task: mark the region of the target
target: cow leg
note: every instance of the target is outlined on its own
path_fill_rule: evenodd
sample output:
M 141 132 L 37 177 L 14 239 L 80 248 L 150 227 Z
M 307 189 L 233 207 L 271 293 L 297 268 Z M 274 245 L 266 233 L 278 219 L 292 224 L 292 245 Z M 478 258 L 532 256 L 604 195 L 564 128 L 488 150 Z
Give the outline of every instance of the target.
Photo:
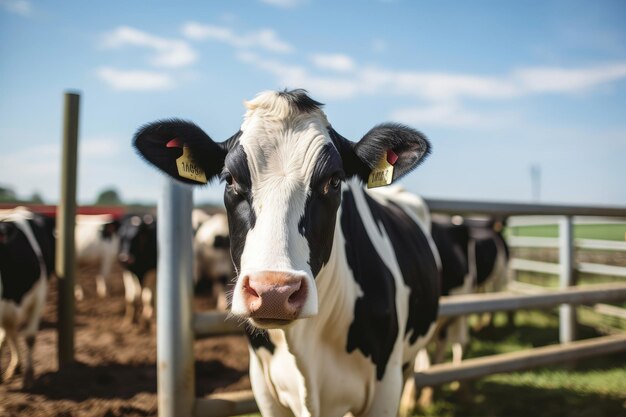
M 32 387 L 34 383 L 33 353 L 33 350 L 35 342 L 35 335 L 30 335 L 25 338 L 27 349 L 26 358 L 25 362 L 23 380 L 23 388 L 28 389 Z
M 156 295 L 156 271 L 150 271 L 146 276 L 144 280 L 144 286 L 141 291 L 142 309 L 142 316 L 143 324 L 146 328 L 150 329 L 152 321 L 155 315 Z
M 84 291 L 81 285 L 79 284 L 75 284 L 74 290 L 74 294 L 75 300 L 80 301 L 82 301 L 84 298 Z
M 36 335 L 38 331 L 47 293 L 47 282 L 46 278 L 42 278 L 36 285 L 34 296 L 26 311 L 27 313 L 27 323 L 22 332 L 25 337 L 27 350 L 24 365 L 23 388 L 31 388 L 34 382 L 33 358 L 32 358 Z
M 0 382 L 2 382 L 3 381 L 2 354 L 3 349 L 6 343 L 6 333 L 5 329 L 1 326 L 2 322 L 2 318 L 0 315 Z
M 15 374 L 21 361 L 21 355 L 19 350 L 18 341 L 18 335 L 17 331 L 13 325 L 5 326 L 5 339 L 9 349 L 9 362 L 3 377 L 4 380 L 8 380 L 12 378 Z
M 108 292 L 107 285 L 108 278 L 110 274 L 112 266 L 116 260 L 117 256 L 117 252 L 116 247 L 111 247 L 111 245 L 107 245 L 104 251 L 102 260 L 101 261 L 101 266 L 100 273 L 96 277 L 96 287 L 98 296 L 102 298 L 106 297 Z
M 107 287 L 106 278 L 102 274 L 98 274 L 96 277 L 96 287 L 97 293 L 100 298 L 102 298 L 106 297 L 107 293 Z
M 129 271 L 123 271 L 123 280 L 125 292 L 126 308 L 124 321 L 131 324 L 137 323 L 137 304 L 140 297 L 141 291 L 140 285 L 135 275 Z

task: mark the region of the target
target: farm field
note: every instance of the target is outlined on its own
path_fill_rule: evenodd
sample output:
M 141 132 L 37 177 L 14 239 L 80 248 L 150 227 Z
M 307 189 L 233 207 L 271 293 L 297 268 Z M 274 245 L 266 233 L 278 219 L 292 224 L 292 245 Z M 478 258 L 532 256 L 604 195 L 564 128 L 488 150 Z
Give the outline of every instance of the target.
M 597 239 L 620 241 L 626 240 L 626 224 L 578 224 L 574 226 L 574 238 Z M 547 237 L 558 237 L 558 225 L 538 225 L 536 226 L 528 226 L 512 227 L 508 229 L 507 233 L 518 236 Z

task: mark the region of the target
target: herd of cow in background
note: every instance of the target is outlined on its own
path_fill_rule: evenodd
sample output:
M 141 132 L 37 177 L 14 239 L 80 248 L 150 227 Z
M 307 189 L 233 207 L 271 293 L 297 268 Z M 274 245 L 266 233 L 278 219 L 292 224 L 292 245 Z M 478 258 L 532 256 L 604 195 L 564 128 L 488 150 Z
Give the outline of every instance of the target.
M 0 361 L 0 381 L 9 379 L 18 371 L 22 371 L 24 388 L 33 384 L 32 350 L 46 300 L 48 279 L 54 274 L 55 244 L 55 219 L 31 211 L 21 206 L 11 210 L 0 211 L 0 354 L 6 345 L 10 352 L 10 360 L 5 368 Z M 157 249 L 156 218 L 150 214 L 133 214 L 117 219 L 110 215 L 80 215 L 76 217 L 75 235 L 76 261 L 78 265 L 87 264 L 99 266 L 95 279 L 97 296 L 106 297 L 108 293 L 108 282 L 115 262 L 121 264 L 126 304 L 125 321 L 149 326 L 154 316 L 154 299 L 156 279 Z M 198 288 L 213 292 L 219 309 L 226 310 L 225 286 L 234 273 L 230 261 L 228 227 L 225 214 L 220 213 L 209 215 L 197 208 L 193 214 L 195 265 L 194 280 Z M 21 334 L 26 342 L 26 357 L 22 355 L 18 338 Z M 74 296 L 80 301 L 84 296 L 83 289 L 77 283 Z
M 10 349 L 10 361 L 5 369 L 0 362 L 0 380 L 11 378 L 21 365 L 25 388 L 33 384 L 32 350 L 46 298 L 47 281 L 54 273 L 54 258 L 55 242 L 54 219 L 19 207 L 0 212 L 0 354 L 5 345 Z M 108 296 L 108 281 L 115 262 L 121 264 L 126 304 L 125 321 L 149 326 L 154 317 L 154 298 L 156 281 L 157 247 L 156 218 L 150 214 L 132 214 L 116 220 L 110 215 L 80 215 L 76 216 L 76 259 L 78 264 L 98 265 L 99 269 L 95 277 L 96 291 L 99 297 Z M 507 283 L 509 250 L 502 235 L 503 219 L 477 219 L 434 215 L 431 226 L 431 233 L 438 250 L 442 266 L 441 295 L 451 295 L 505 290 Z M 196 291 L 209 291 L 219 310 L 226 311 L 228 288 L 234 274 L 231 258 L 227 217 L 222 213 L 209 214 L 199 209 L 194 209 L 192 215 L 194 262 L 194 280 Z M 463 316 L 440 322 L 435 340 L 436 346 L 433 363 L 443 363 L 447 346 L 452 346 L 452 361 L 459 364 L 469 340 L 467 318 Z M 18 343 L 19 333 L 26 341 L 26 358 L 21 355 Z M 77 283 L 75 295 L 79 301 L 84 297 L 82 288 Z

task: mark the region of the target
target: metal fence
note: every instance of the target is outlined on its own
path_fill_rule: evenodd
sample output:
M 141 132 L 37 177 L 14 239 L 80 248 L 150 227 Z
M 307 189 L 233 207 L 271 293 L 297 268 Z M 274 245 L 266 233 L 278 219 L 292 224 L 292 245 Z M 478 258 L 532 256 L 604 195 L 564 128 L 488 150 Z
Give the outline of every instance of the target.
M 626 350 L 626 334 L 621 334 L 574 342 L 575 305 L 626 300 L 626 284 L 612 284 L 569 288 L 575 283 L 574 241 L 572 237 L 572 217 L 581 215 L 626 217 L 626 208 L 583 207 L 427 200 L 432 212 L 468 215 L 565 215 L 559 219 L 559 264 L 550 271 L 559 274 L 562 289 L 532 294 L 498 293 L 442 297 L 440 305 L 440 316 L 453 316 L 495 311 L 544 308 L 560 306 L 560 345 L 537 348 L 526 351 L 467 360 L 459 366 L 443 364 L 415 374 L 416 386 L 425 386 L 478 377 L 499 372 L 507 372 Z M 158 379 L 159 413 L 160 417 L 223 416 L 244 414 L 256 411 L 257 407 L 251 391 L 212 395 L 206 398 L 194 398 L 193 338 L 242 332 L 240 325 L 227 319 L 227 314 L 218 312 L 192 313 L 191 242 L 191 217 L 192 195 L 188 187 L 165 180 L 163 196 L 159 203 L 159 272 L 157 304 Z

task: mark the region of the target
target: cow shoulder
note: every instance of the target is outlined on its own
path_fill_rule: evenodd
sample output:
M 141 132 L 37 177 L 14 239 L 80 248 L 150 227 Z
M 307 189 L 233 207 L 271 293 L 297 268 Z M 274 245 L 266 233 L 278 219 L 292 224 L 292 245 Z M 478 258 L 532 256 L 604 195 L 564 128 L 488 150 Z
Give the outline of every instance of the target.
M 377 223 L 382 225 L 393 246 L 394 251 L 405 285 L 409 288 L 408 303 L 408 315 L 404 330 L 404 335 L 409 337 L 411 345 L 417 341 L 418 337 L 426 335 L 432 323 L 436 320 L 438 309 L 438 300 L 440 293 L 440 274 L 432 247 L 424 231 L 407 213 L 401 206 L 388 199 L 384 205 L 380 204 L 375 200 L 368 198 L 368 205 Z

